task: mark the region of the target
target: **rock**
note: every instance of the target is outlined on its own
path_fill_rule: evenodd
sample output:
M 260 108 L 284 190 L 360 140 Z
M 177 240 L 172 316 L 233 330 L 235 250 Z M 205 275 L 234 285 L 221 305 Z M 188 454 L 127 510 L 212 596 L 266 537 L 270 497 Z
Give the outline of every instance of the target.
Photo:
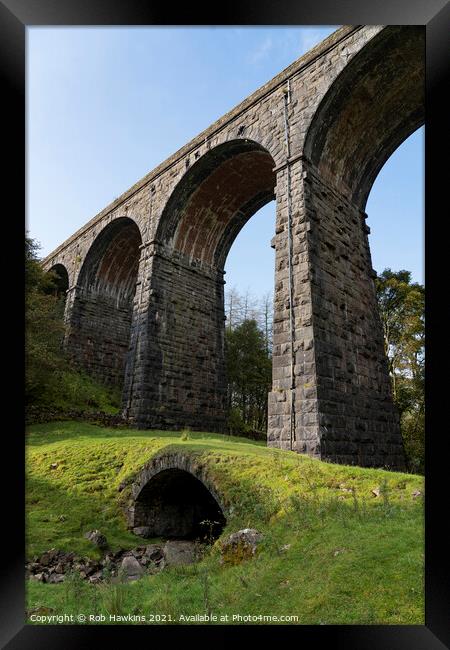
M 262 540 L 263 536 L 260 532 L 255 529 L 246 528 L 232 534 L 222 542 L 221 551 L 221 563 L 232 564 L 238 564 L 245 559 L 249 559 L 255 555 L 256 553 L 258 543 Z
M 28 615 L 34 614 L 38 614 L 47 615 L 55 611 L 55 609 L 51 607 L 43 606 L 39 606 L 30 610 L 29 609 Z
M 152 544 L 147 546 L 145 550 L 144 555 L 152 561 L 157 562 L 163 559 L 164 555 L 162 547 L 156 544 Z
M 344 552 L 345 552 L 346 549 L 344 548 L 336 548 L 333 553 L 334 557 L 335 557 Z
M 46 582 L 46 580 L 43 572 L 39 573 L 37 573 L 33 576 L 31 577 L 35 580 L 43 582 Z
M 109 555 L 105 555 L 107 556 L 103 559 L 101 563 L 103 567 L 110 569 L 113 565 L 113 558 Z
M 412 495 L 413 498 L 416 498 L 421 495 L 421 492 L 418 490 L 417 490 L 413 492 Z
M 372 494 L 376 497 L 379 497 L 380 496 L 380 492 L 379 488 L 376 488 L 372 490 Z
M 58 467 L 58 463 L 56 462 L 55 462 L 51 464 L 50 467 L 52 469 L 56 469 Z
M 165 563 L 168 565 L 175 565 L 190 564 L 196 561 L 197 557 L 197 552 L 196 543 L 188 540 L 171 540 L 166 542 L 163 549 Z
M 125 579 L 130 581 L 139 579 L 144 573 L 144 569 L 136 559 L 135 557 L 131 556 L 125 556 L 122 561 L 120 571 Z
M 262 540 L 263 536 L 260 532 L 255 529 L 246 528 L 231 534 L 224 543 L 234 544 L 237 543 L 242 542 L 256 548 L 256 545 Z
M 133 528 L 133 533 L 138 536 L 145 538 L 147 538 L 151 536 L 151 531 L 150 527 L 146 526 L 140 526 L 142 527 L 137 527 Z
M 283 545 L 280 549 L 281 552 L 284 552 L 290 549 L 291 545 L 292 544 L 285 544 L 287 545 Z
M 102 578 L 102 571 L 97 571 L 97 572 L 90 576 L 89 578 L 89 582 L 93 584 L 97 584 L 97 583 L 101 582 Z
M 163 570 L 166 565 L 164 558 L 157 563 L 149 563 L 149 564 L 146 570 L 147 573 L 153 575 L 158 573 Z
M 53 548 L 43 553 L 38 560 L 39 561 L 41 565 L 46 567 L 52 564 L 58 557 L 59 553 L 60 552 Z
M 84 534 L 85 539 L 86 538 L 99 548 L 102 549 L 107 547 L 107 541 L 105 536 L 98 530 L 92 530 Z
M 86 575 L 87 576 L 88 576 L 92 575 L 95 571 L 95 567 L 89 563 L 87 564 L 86 564 L 83 570 Z
M 48 582 L 52 584 L 60 583 L 64 581 L 65 580 L 65 576 L 60 574 L 54 573 L 52 573 L 49 577 Z

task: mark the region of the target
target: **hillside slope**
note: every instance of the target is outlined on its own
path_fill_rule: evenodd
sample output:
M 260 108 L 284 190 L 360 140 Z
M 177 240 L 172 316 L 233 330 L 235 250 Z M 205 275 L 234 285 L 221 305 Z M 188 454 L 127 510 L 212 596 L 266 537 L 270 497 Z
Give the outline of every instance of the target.
M 99 553 L 82 535 L 95 527 L 105 534 L 112 549 L 137 547 L 141 540 L 127 530 L 121 504 L 129 497 L 130 483 L 149 459 L 168 450 L 182 449 L 207 468 L 208 476 L 227 508 L 227 525 L 221 537 L 248 526 L 265 534 L 256 557 L 231 567 L 220 563 L 219 539 L 200 563 L 181 567 L 168 567 L 161 572 L 124 585 L 90 585 L 71 579 L 56 585 L 28 581 L 28 610 L 46 607 L 57 613 L 163 613 L 177 623 L 180 614 L 197 615 L 207 612 L 234 615 L 297 616 L 296 624 L 424 624 L 423 582 L 423 479 L 419 476 L 326 463 L 239 438 L 211 434 L 108 429 L 77 422 L 56 422 L 31 426 L 27 433 L 27 554 L 29 558 L 53 547 L 93 557 Z

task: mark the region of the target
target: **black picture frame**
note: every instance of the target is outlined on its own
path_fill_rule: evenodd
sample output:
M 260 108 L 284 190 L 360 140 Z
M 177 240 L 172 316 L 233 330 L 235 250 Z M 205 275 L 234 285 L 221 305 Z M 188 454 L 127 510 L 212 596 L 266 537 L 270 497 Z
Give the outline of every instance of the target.
M 307 648 L 320 643 L 333 649 L 384 650 L 438 650 L 450 646 L 449 585 L 449 556 L 446 529 L 447 458 L 443 446 L 447 435 L 445 418 L 441 420 L 440 414 L 445 413 L 446 395 L 445 333 L 440 337 L 439 327 L 445 326 L 445 317 L 440 316 L 438 306 L 445 301 L 445 294 L 433 280 L 432 266 L 446 259 L 446 241 L 440 230 L 446 214 L 448 179 L 445 136 L 448 132 L 448 103 L 445 99 L 448 83 L 450 37 L 450 5 L 444 0 L 344 0 L 297 0 L 249 0 L 221 5 L 216 14 L 203 3 L 186 3 L 175 10 L 169 3 L 157 3 L 146 0 L 0 0 L 0 56 L 3 120 L 3 158 L 3 251 L 14 251 L 4 276 L 4 372 L 8 379 L 3 391 L 4 417 L 8 416 L 3 432 L 3 469 L 12 469 L 12 478 L 3 482 L 3 522 L 8 548 L 1 562 L 0 645 L 9 649 L 91 648 L 110 634 L 115 644 L 143 641 L 148 643 L 198 640 L 204 644 L 237 639 L 255 642 L 262 633 L 266 642 L 286 641 Z M 19 324 L 23 309 L 21 289 L 24 281 L 23 260 L 18 251 L 23 250 L 25 190 L 25 33 L 29 25 L 324 25 L 331 24 L 425 25 L 426 30 L 426 119 L 425 224 L 427 297 L 426 306 L 427 330 L 426 424 L 425 557 L 425 626 L 179 626 L 167 627 L 143 626 L 25 626 L 24 529 L 24 431 L 22 397 L 24 358 L 23 331 Z M 445 275 L 442 267 L 435 272 L 434 279 Z

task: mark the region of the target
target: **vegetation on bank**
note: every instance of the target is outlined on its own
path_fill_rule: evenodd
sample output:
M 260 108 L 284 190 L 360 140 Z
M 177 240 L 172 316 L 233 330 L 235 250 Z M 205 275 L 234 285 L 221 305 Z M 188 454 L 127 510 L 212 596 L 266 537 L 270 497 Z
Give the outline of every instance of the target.
M 180 614 L 192 615 L 205 613 L 298 616 L 297 624 L 424 624 L 423 583 L 423 480 L 420 476 L 327 463 L 240 438 L 206 433 L 121 430 L 104 428 L 78 422 L 56 422 L 30 426 L 27 433 L 27 558 L 53 547 L 95 557 L 98 552 L 83 536 L 84 532 L 98 527 L 106 536 L 112 549 L 130 548 L 147 543 L 128 532 L 120 504 L 129 497 L 130 482 L 146 461 L 165 450 L 181 449 L 197 458 L 207 469 L 209 477 L 227 506 L 227 525 L 221 537 L 245 527 L 257 528 L 265 535 L 256 557 L 232 567 L 220 564 L 220 538 L 200 562 L 190 566 L 170 567 L 133 583 L 92 585 L 84 583 L 74 575 L 61 584 L 44 584 L 30 580 L 27 585 L 27 610 L 63 614 L 166 614 L 176 623 Z
M 118 414 L 120 405 L 120 390 L 105 386 L 74 366 L 64 352 L 62 345 L 64 334 L 63 318 L 65 297 L 58 291 L 57 278 L 54 274 L 44 272 L 38 261 L 37 254 L 39 247 L 32 239 L 26 239 L 25 246 L 26 289 L 25 296 L 26 318 L 26 362 L 25 385 L 26 411 L 27 419 L 32 421 L 47 420 L 75 411 L 88 413 L 101 412 L 109 414 Z

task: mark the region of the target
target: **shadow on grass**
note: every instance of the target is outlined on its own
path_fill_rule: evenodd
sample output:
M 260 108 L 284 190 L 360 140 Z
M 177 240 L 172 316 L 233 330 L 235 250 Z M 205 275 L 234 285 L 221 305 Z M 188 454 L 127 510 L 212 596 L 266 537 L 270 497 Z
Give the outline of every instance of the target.
M 155 429 L 133 429 L 125 427 L 110 428 L 80 421 L 55 421 L 46 423 L 29 425 L 26 431 L 26 443 L 33 446 L 73 439 L 125 438 L 156 439 L 166 438 L 171 439 L 180 439 L 184 431 L 166 431 Z M 211 440 L 211 441 L 240 443 L 256 447 L 266 447 L 265 441 L 256 441 L 241 437 L 225 434 L 193 431 L 189 430 L 187 434 L 189 441 Z
M 88 530 L 99 529 L 105 534 L 112 551 L 124 547 L 131 548 L 140 544 L 140 539 L 127 531 L 125 517 L 116 501 L 101 493 L 84 494 L 65 488 L 45 479 L 28 475 L 26 482 L 26 557 L 36 555 L 52 547 L 98 558 L 101 553 L 83 536 Z

